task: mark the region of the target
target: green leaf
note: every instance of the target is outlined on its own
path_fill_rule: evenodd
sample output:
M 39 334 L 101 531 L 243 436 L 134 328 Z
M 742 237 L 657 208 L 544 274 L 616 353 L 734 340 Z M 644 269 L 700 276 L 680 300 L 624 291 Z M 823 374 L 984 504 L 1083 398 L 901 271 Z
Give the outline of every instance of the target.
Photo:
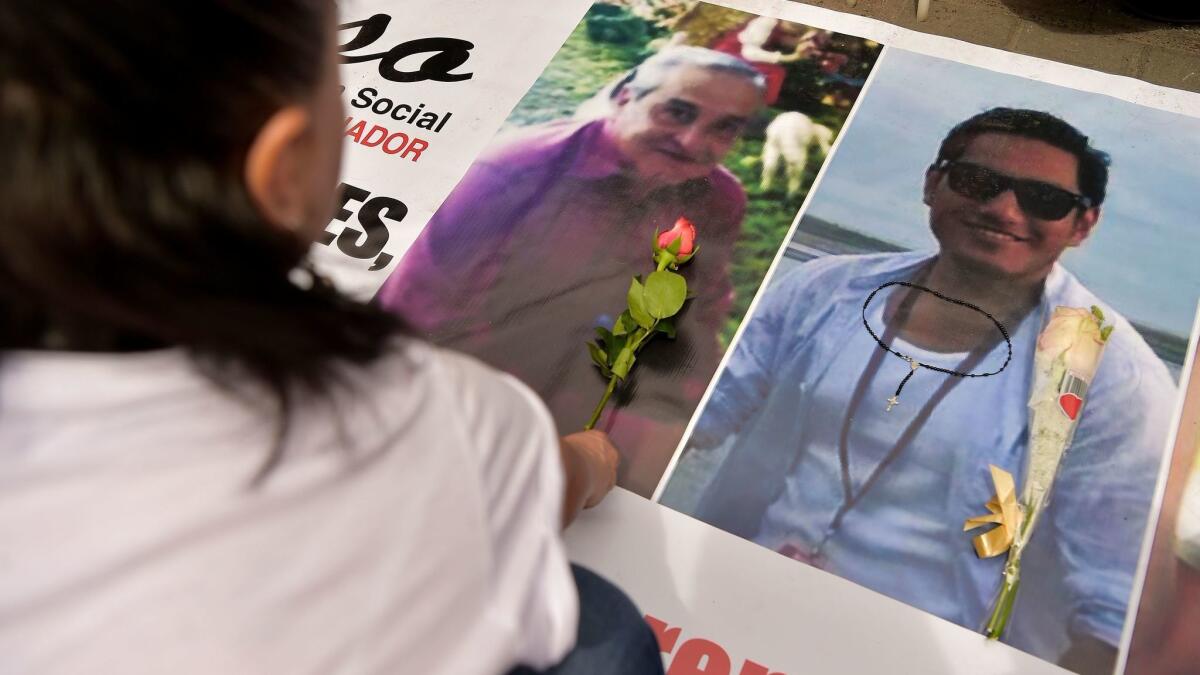
M 673 316 L 679 312 L 687 297 L 687 287 L 686 280 L 678 274 L 666 270 L 653 272 L 647 279 L 643 292 L 646 311 L 654 318 L 661 319 Z
M 648 313 L 645 302 L 644 291 L 644 287 L 636 278 L 632 280 L 630 288 L 627 295 L 627 300 L 630 314 L 637 324 L 645 328 L 649 328 L 653 323 L 654 318 Z
M 631 336 L 627 333 L 626 335 L 614 336 L 611 341 L 607 344 L 608 361 L 610 364 L 614 362 L 618 355 L 625 347 L 629 342 Z
M 1105 316 L 1102 310 L 1098 306 L 1094 305 L 1090 309 L 1092 314 L 1097 320 L 1099 322 L 1103 323 L 1105 320 Z
M 608 362 L 608 357 L 606 353 L 600 346 L 593 342 L 588 342 L 587 344 L 592 360 L 606 378 L 611 377 L 611 371 Z
M 613 364 L 612 369 L 612 374 L 618 377 L 618 379 L 623 380 L 627 377 L 630 370 L 634 364 L 636 358 L 631 349 L 624 349 L 618 355 Z
M 1113 330 L 1114 326 L 1110 325 L 1102 328 L 1101 331 L 1101 339 L 1106 342 L 1109 338 Z
M 612 343 L 614 335 L 607 328 L 597 326 L 594 330 L 601 345 L 606 346 Z
M 667 251 L 674 256 L 678 256 L 682 243 L 682 236 L 678 236 L 668 244 Z
M 662 333 L 673 340 L 676 336 L 676 330 L 674 322 L 671 318 L 660 319 L 655 331 Z
M 614 324 L 612 331 L 612 335 L 617 336 L 625 335 L 636 329 L 638 325 L 627 309 L 619 315 Z

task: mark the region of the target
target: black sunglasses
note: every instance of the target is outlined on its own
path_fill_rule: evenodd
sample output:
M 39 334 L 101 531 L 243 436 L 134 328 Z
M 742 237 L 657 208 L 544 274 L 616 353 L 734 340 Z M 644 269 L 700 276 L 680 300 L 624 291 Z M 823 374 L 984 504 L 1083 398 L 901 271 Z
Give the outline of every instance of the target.
M 1012 190 L 1021 209 L 1030 216 L 1045 220 L 1059 220 L 1077 208 L 1089 208 L 1092 204 L 1092 199 L 1041 181 L 1014 178 L 970 162 L 944 159 L 933 165 L 935 169 L 946 173 L 949 187 L 958 194 L 981 203 L 990 201 L 1008 190 Z

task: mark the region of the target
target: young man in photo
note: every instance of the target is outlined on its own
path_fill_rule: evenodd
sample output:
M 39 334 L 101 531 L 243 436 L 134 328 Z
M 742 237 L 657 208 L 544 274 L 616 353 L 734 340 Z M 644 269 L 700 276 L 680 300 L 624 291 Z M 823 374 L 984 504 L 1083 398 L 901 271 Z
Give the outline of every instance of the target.
M 624 454 L 621 485 L 647 495 L 654 487 L 721 356 L 718 337 L 731 305 L 730 261 L 747 201 L 739 181 L 720 164 L 752 116 L 762 107 L 764 86 L 760 73 L 734 57 L 694 46 L 665 49 L 642 63 L 614 90 L 610 114 L 598 120 L 557 122 L 533 127 L 498 143 L 479 158 L 427 226 L 378 295 L 377 301 L 409 318 L 433 342 L 467 352 L 517 376 L 544 398 L 563 433 L 583 428 L 607 383 L 592 363 L 585 345 L 599 326 L 608 327 L 624 307 L 632 277 L 653 271 L 651 243 L 656 230 L 668 230 L 681 215 L 695 223 L 702 252 L 681 269 L 695 295 L 677 323 L 677 339 L 651 342 L 600 423 Z
M 696 516 L 716 526 L 977 631 L 988 617 L 1001 577 L 1004 556 L 979 560 L 962 523 L 983 513 L 994 492 L 988 465 L 1006 469 L 1021 484 L 1028 461 L 1028 407 L 1033 359 L 1039 332 L 1056 306 L 1101 308 L 1114 329 L 1086 398 L 1087 406 L 1055 483 L 1050 505 L 1025 554 L 1022 592 L 1007 640 L 1034 652 L 1022 623 L 1044 611 L 1061 612 L 1070 641 L 1067 652 L 1039 655 L 1088 672 L 1099 672 L 1115 658 L 1175 397 L 1175 386 L 1166 367 L 1132 326 L 1058 263 L 1065 250 L 1083 244 L 1099 222 L 1108 176 L 1108 159 L 1070 124 L 1045 112 L 999 108 L 973 116 L 950 131 L 925 175 L 923 194 L 938 251 L 826 257 L 804 264 L 771 286 L 756 309 L 690 440 L 690 449 L 713 447 L 732 439 L 733 447 L 695 509 Z M 968 376 L 932 371 L 929 365 Z

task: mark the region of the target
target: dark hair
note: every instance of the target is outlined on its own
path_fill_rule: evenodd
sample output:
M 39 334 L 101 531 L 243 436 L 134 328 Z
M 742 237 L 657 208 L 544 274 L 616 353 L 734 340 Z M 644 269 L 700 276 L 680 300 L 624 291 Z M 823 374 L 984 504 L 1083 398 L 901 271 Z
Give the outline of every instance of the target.
M 997 107 L 976 115 L 958 124 L 947 134 L 938 151 L 937 160 L 957 160 L 964 154 L 971 140 L 984 133 L 1004 133 L 1041 141 L 1070 153 L 1077 158 L 1077 180 L 1082 195 L 1089 198 L 1094 206 L 1099 206 L 1106 196 L 1110 159 L 1108 154 L 1091 146 L 1088 137 L 1059 117 L 1043 111 Z
M 335 361 L 368 362 L 384 352 L 400 321 L 375 308 L 346 298 L 314 275 L 313 284 L 295 284 L 288 276 L 302 262 L 307 244 L 265 221 L 246 192 L 243 170 L 247 149 L 263 123 L 281 107 L 311 95 L 321 75 L 331 0 L 305 0 L 170 2 L 143 0 L 33 0 L 0 2 L 0 282 L 0 350 L 52 348 L 93 351 L 176 345 L 185 347 L 216 381 L 234 369 L 260 379 L 279 396 L 285 421 L 290 388 L 297 383 L 320 394 L 332 384 Z

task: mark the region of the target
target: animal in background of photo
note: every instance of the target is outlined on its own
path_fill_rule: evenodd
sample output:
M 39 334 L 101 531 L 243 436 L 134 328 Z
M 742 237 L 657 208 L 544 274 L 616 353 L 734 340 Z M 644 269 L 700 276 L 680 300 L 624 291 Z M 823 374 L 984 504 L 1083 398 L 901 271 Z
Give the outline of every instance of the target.
M 774 180 L 782 160 L 786 181 L 786 195 L 791 197 L 800 191 L 804 172 L 809 162 L 811 149 L 819 151 L 818 162 L 828 153 L 834 137 L 834 132 L 826 126 L 816 123 L 808 116 L 800 112 L 792 111 L 779 114 L 767 127 L 762 155 L 762 174 L 761 191 L 766 192 L 772 189 Z

